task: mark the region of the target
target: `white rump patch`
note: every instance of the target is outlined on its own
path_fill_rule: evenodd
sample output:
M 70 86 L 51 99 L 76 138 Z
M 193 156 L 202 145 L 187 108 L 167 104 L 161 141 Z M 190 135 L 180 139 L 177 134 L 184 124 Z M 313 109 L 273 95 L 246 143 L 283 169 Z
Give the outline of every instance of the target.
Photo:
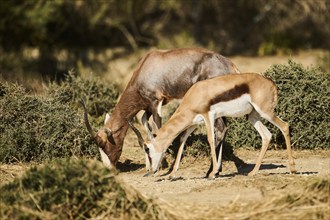
M 251 98 L 249 94 L 244 94 L 238 98 L 225 102 L 220 102 L 211 106 L 210 111 L 214 113 L 215 117 L 215 118 L 224 117 L 222 116 L 231 117 L 241 117 L 245 115 L 250 113 L 253 109 L 253 107 L 251 104 Z
M 109 159 L 109 158 L 105 153 L 103 150 L 104 149 L 99 148 L 99 153 L 100 151 L 102 161 L 103 163 L 106 167 L 111 169 L 112 167 L 113 169 L 113 166 L 110 160 Z

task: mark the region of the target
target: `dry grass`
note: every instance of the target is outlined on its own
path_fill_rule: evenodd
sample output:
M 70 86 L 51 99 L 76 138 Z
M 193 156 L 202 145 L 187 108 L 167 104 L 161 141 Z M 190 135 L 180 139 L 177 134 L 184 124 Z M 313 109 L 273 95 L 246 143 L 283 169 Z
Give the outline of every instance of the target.
M 274 190 L 275 193 L 266 196 L 261 200 L 251 203 L 252 202 L 246 203 L 240 202 L 239 196 L 228 205 L 222 206 L 215 204 L 211 206 L 192 205 L 185 203 L 179 203 L 167 204 L 167 209 L 172 210 L 173 214 L 180 219 L 226 219 L 231 220 L 242 219 L 329 219 L 330 215 L 329 199 L 330 187 L 330 178 L 328 177 L 319 178 L 318 176 L 313 178 L 310 178 L 299 183 L 297 181 L 297 186 L 295 189 L 291 189 L 290 193 L 279 192 L 278 190 Z
M 0 219 L 170 219 L 176 219 L 172 214 L 168 213 L 166 209 L 161 209 L 153 200 L 143 196 L 135 190 L 121 181 L 116 177 L 116 173 L 105 168 L 101 163 L 88 160 L 83 160 L 71 159 L 69 160 L 59 160 L 55 162 L 37 166 L 33 166 L 23 174 L 4 184 L 0 188 L 1 193 L 0 202 Z M 6 167 L 1 169 L 9 173 L 13 171 Z
M 1 164 L 0 167 L 0 184 L 3 184 L 10 181 L 24 173 L 24 171 L 31 165 L 29 164 L 17 163 L 19 164 Z

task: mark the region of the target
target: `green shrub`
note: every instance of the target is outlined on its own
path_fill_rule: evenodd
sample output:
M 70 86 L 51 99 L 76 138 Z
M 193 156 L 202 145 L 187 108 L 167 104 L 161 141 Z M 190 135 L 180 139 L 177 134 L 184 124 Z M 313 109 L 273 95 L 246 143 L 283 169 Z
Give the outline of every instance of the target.
M 289 60 L 287 64 L 281 65 L 274 65 L 265 72 L 264 75 L 273 79 L 277 86 L 279 91 L 279 97 L 278 104 L 275 111 L 279 117 L 290 124 L 291 140 L 292 145 L 296 148 L 304 149 L 327 148 L 329 147 L 330 102 L 330 93 L 329 74 L 325 73 L 319 68 L 311 67 L 305 69 L 302 65 Z M 239 119 L 230 119 L 228 125 L 230 126 L 226 140 L 235 147 L 246 146 L 261 147 L 261 138 L 250 123 L 244 118 Z M 273 135 L 272 143 L 276 146 L 285 146 L 284 138 L 279 129 L 274 127 L 271 123 L 265 122 L 265 125 L 269 128 Z
M 67 105 L 63 105 L 53 98 L 36 96 L 27 94 L 21 86 L 6 83 L 0 85 L 1 90 L 0 111 L 1 116 L 0 133 L 0 161 L 5 163 L 16 162 L 40 161 L 60 157 L 90 155 L 96 155 L 96 150 L 91 145 L 93 144 L 87 131 L 82 122 L 81 117 L 77 112 Z
M 113 108 L 118 96 L 118 92 L 114 86 L 98 83 L 97 79 L 85 80 L 70 73 L 68 77 L 61 85 L 52 84 L 45 95 L 39 96 L 27 94 L 22 87 L 13 84 L 5 83 L 0 83 L 0 114 L 1 118 L 0 131 L 0 162 L 7 163 L 21 161 L 19 162 L 37 161 L 38 162 L 59 157 L 82 156 L 93 156 L 97 155 L 97 148 L 86 129 L 82 119 L 82 108 L 78 101 L 82 99 L 93 100 L 87 102 L 91 110 L 92 115 L 96 117 Z
M 168 213 L 161 209 L 150 200 L 143 197 L 134 190 L 127 187 L 117 179 L 114 172 L 106 169 L 101 163 L 85 160 L 66 159 L 68 160 L 59 160 L 54 163 L 32 168 L 25 172 L 22 177 L 14 179 L 13 181 L 0 187 L 1 196 L 0 201 L 0 219 L 84 219 L 88 218 L 111 219 L 161 219 L 171 217 Z
M 66 78 L 60 85 L 56 84 L 52 84 L 48 89 L 46 95 L 54 98 L 64 105 L 70 104 L 74 108 L 81 108 L 79 101 L 83 99 L 85 100 L 90 115 L 94 117 L 99 117 L 112 110 L 117 102 L 119 95 L 118 89 L 112 84 L 103 83 L 100 78 L 91 76 L 87 79 L 77 76 L 75 76 L 74 72 L 70 71 L 69 72 Z

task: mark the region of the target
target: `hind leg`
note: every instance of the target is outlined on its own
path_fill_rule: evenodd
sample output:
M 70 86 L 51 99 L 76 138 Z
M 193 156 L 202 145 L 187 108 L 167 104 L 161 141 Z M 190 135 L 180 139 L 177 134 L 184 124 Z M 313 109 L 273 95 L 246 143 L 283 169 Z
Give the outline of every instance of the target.
M 264 126 L 260 120 L 260 115 L 255 111 L 253 111 L 249 116 L 248 118 L 249 120 L 258 132 L 260 135 L 262 139 L 262 146 L 261 151 L 257 160 L 254 169 L 247 175 L 251 176 L 255 175 L 259 170 L 260 168 L 261 162 L 264 157 L 266 151 L 269 145 L 271 138 L 271 134 L 268 129 Z
M 291 173 L 295 173 L 296 172 L 294 160 L 292 154 L 292 152 L 290 140 L 289 127 L 288 123 L 287 123 L 283 121 L 278 117 L 274 115 L 272 119 L 268 121 L 270 121 L 273 124 L 280 129 L 285 139 L 287 150 L 287 155 L 288 153 L 290 171 Z

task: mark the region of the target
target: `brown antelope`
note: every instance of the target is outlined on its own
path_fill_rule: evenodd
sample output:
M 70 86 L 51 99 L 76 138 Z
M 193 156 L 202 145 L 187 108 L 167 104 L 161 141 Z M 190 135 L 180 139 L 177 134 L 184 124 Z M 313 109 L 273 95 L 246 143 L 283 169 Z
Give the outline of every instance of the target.
M 248 119 L 253 125 L 260 135 L 262 139 L 262 145 L 261 152 L 257 160 L 254 168 L 248 175 L 254 175 L 258 172 L 261 163 L 271 139 L 271 134 L 259 119 L 264 118 L 279 128 L 284 136 L 286 144 L 289 161 L 290 171 L 295 173 L 294 161 L 292 156 L 288 124 L 275 115 L 274 110 L 277 103 L 277 88 L 273 81 L 256 73 L 234 74 L 221 76 L 196 83 L 188 90 L 181 103 L 175 112 L 163 127 L 159 129 L 154 139 L 150 142 L 145 142 L 144 147 L 149 157 L 153 173 L 157 172 L 161 160 L 166 150 L 175 138 L 182 132 L 187 130 L 186 135 L 189 135 L 197 124 L 206 123 L 208 141 L 210 145 L 213 165 L 213 169 L 209 176 L 210 178 L 214 178 L 220 166 L 221 160 L 221 148 L 220 150 L 218 160 L 216 158 L 214 130 L 214 120 L 220 117 L 240 117 L 248 114 Z M 170 178 L 175 176 L 183 149 L 180 149 L 173 170 L 170 175 Z M 143 142 L 142 136 L 134 126 L 130 123 L 133 130 L 138 136 L 141 142 Z M 180 148 L 183 148 L 182 143 Z
M 187 49 L 161 50 L 153 51 L 145 55 L 139 63 L 130 80 L 113 111 L 111 117 L 107 114 L 103 127 L 96 133 L 89 124 L 88 120 L 86 107 L 84 105 L 85 115 L 85 123 L 87 128 L 99 147 L 103 163 L 108 167 L 115 167 L 118 160 L 121 154 L 124 140 L 128 127 L 128 123 L 141 109 L 146 112 L 143 119 L 146 128 L 148 130 L 147 121 L 151 115 L 158 128 L 161 128 L 161 107 L 173 99 L 181 99 L 189 88 L 196 82 L 224 74 L 239 72 L 235 65 L 228 59 L 218 54 L 208 50 L 197 48 Z M 148 160 L 146 161 L 147 169 L 149 169 Z M 217 121 L 221 124 L 222 120 Z

